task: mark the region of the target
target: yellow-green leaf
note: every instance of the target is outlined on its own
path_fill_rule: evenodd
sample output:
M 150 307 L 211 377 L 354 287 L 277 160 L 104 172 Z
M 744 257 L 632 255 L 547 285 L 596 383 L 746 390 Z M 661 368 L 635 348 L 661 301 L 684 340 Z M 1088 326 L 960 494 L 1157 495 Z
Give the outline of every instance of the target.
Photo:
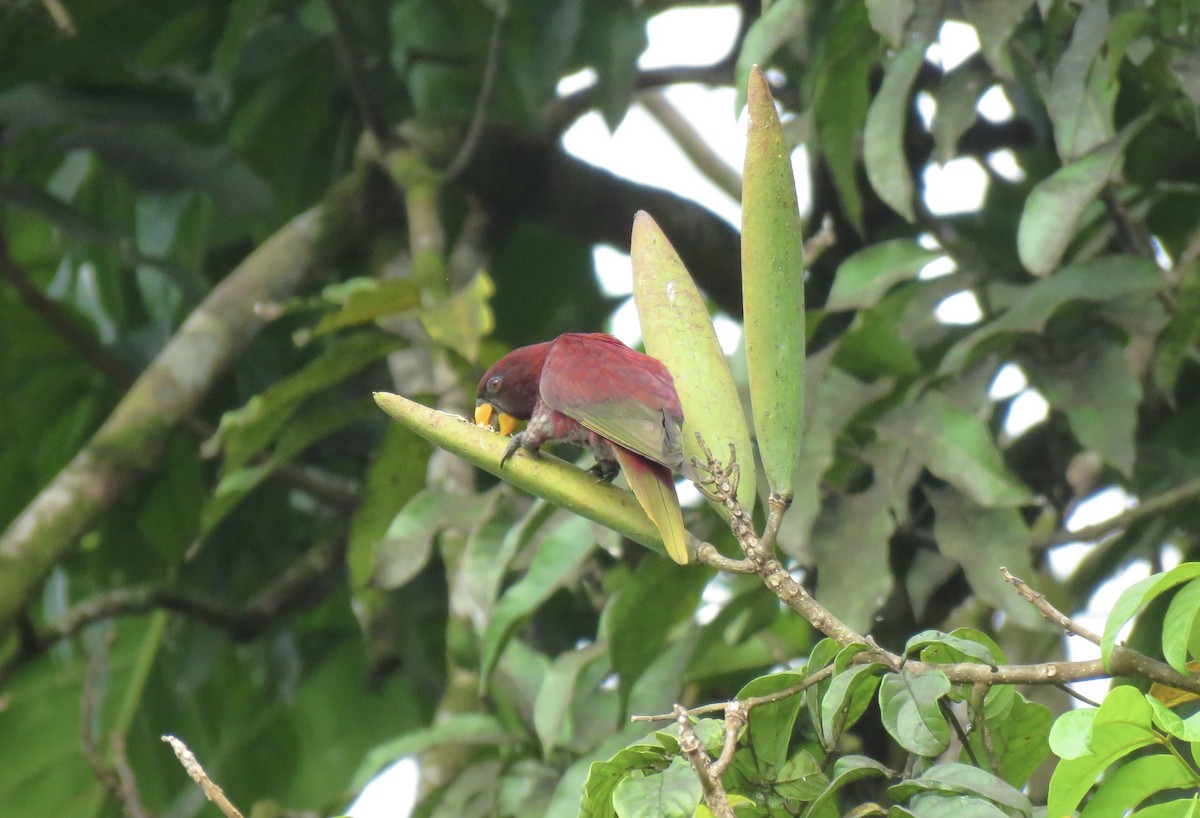
M 805 333 L 802 229 L 790 156 L 770 90 L 757 66 L 751 72 L 748 90 L 749 124 L 743 186 L 742 259 L 745 345 L 756 436 L 765 473 L 773 492 L 791 495 L 804 419 Z
M 734 444 L 742 473 L 737 496 L 743 507 L 753 508 L 755 497 L 754 458 L 744 414 L 729 367 L 718 342 L 705 302 L 677 253 L 650 215 L 641 211 L 635 216 L 632 237 L 633 291 L 647 353 L 663 362 L 672 373 L 684 412 L 684 463 L 690 463 L 693 456 L 703 458 L 694 436 L 698 431 L 715 456 L 723 462 L 728 458 L 730 444 Z
M 516 453 L 501 470 L 500 461 L 509 439 L 464 418 L 439 411 L 391 393 L 375 392 L 375 402 L 393 418 L 420 436 L 521 489 L 544 499 L 553 504 L 606 526 L 633 540 L 661 553 L 666 552 L 657 530 L 629 491 L 611 485 L 599 483 L 588 473 L 549 454 L 534 458 L 526 452 Z

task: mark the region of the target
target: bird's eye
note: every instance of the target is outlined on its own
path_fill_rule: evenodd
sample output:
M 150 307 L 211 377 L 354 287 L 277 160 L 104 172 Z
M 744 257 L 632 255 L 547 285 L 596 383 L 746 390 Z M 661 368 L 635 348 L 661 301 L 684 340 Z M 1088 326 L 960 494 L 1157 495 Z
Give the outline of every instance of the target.
M 503 380 L 502 376 L 496 375 L 489 379 L 487 387 L 489 392 L 495 392 L 499 390 L 502 384 Z

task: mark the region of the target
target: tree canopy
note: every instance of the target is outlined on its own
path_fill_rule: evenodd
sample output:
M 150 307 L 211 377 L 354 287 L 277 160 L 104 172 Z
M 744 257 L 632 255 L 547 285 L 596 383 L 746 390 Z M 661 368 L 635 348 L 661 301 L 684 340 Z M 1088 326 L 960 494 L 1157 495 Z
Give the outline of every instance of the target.
M 1189 3 L 1045 0 L 741 0 L 734 50 L 714 65 L 639 69 L 648 18 L 678 5 L 657 0 L 163 0 L 16 0 L 0 6 L 0 805 L 5 817 L 214 814 L 160 736 L 178 735 L 235 803 L 256 815 L 338 815 L 379 769 L 410 754 L 420 762 L 420 816 L 1032 815 L 1191 814 L 1200 738 L 1195 721 L 1200 477 L 1200 12 Z M 685 443 L 709 498 L 684 511 L 695 562 L 677 567 L 626 489 L 595 484 L 568 450 L 498 466 L 505 439 L 469 424 L 477 378 L 508 349 L 573 331 L 600 331 L 614 308 L 591 269 L 594 244 L 631 250 L 645 349 L 672 369 L 685 410 Z M 689 199 L 612 175 L 565 152 L 562 132 L 593 110 L 615 129 L 633 104 L 671 116 L 662 88 L 689 83 L 733 88 L 749 111 L 746 167 L 732 177 L 713 163 L 701 135 L 672 129 L 699 167 L 744 197 L 740 230 Z M 988 183 L 977 211 L 934 213 L 924 197 L 927 170 L 955 159 L 974 161 Z M 1121 595 L 1101 634 L 1071 619 L 1103 584 L 1139 562 L 1152 573 Z M 1016 433 L 1007 421 L 1018 396 L 992 389 L 1003 371 L 1046 401 L 1046 417 Z M 1080 529 L 1071 516 L 1088 499 L 1116 486 L 1137 503 L 1112 519 Z M 949 68 L 932 49 L 947 23 L 972 27 L 980 48 Z M 724 357 L 710 328 L 717 310 L 744 321 L 743 348 Z M 789 154 L 806 145 L 813 203 L 800 222 Z M 1105 701 L 1071 709 L 1064 682 L 1113 677 Z M 1050 554 L 1071 541 L 1088 543 L 1083 561 L 1066 577 L 1049 570 Z M 978 321 L 939 321 L 939 304 L 965 294 L 979 305 Z M 1100 660 L 1066 661 L 1064 637 L 1096 642 Z M 1003 93 L 1012 115 L 989 120 L 979 100 Z M 590 86 L 560 95 L 559 79 L 590 67 Z

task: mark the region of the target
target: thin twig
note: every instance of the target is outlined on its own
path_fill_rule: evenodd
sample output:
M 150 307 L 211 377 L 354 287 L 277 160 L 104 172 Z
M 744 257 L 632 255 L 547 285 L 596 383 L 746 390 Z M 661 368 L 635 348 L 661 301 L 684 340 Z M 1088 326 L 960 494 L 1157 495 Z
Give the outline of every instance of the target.
M 1107 520 L 1073 531 L 1057 531 L 1045 537 L 1033 540 L 1031 544 L 1034 550 L 1042 551 L 1071 542 L 1088 542 L 1095 541 L 1115 532 L 1123 530 L 1136 523 L 1179 505 L 1200 499 L 1200 477 L 1189 481 L 1152 498 L 1146 500 L 1120 514 Z
M 118 360 L 113 356 L 59 304 L 46 296 L 41 290 L 26 274 L 24 270 L 9 254 L 5 237 L 0 233 L 0 277 L 8 281 L 26 306 L 41 317 L 46 324 L 72 348 L 115 383 L 123 388 L 128 388 L 135 380 L 133 374 Z
M 756 707 L 782 700 L 802 692 L 812 686 L 828 679 L 832 674 L 833 666 L 831 665 L 813 673 L 797 684 L 776 692 L 759 696 L 749 697 L 735 701 L 748 711 Z M 730 707 L 733 702 L 717 702 L 686 709 L 689 716 L 725 711 Z M 677 713 L 672 713 L 653 715 L 636 715 L 631 717 L 631 722 L 654 722 L 667 721 L 677 718 Z
M 635 79 L 635 88 L 641 90 L 677 84 L 694 83 L 709 85 L 726 85 L 732 80 L 734 60 L 727 56 L 719 62 L 706 66 L 683 66 L 659 68 L 640 72 Z M 550 131 L 556 134 L 567 129 L 576 119 L 594 107 L 599 87 L 598 83 L 554 100 L 545 108 L 545 115 Z
M 788 572 L 774 555 L 774 535 L 789 504 L 789 499 L 775 494 L 770 499 L 766 531 L 773 536 L 756 537 L 748 512 L 736 500 L 737 468 L 733 451 L 728 465 L 722 466 L 697 434 L 705 460 L 694 460 L 697 470 L 708 475 L 700 480 L 701 489 L 722 503 L 730 513 L 730 529 L 765 585 L 784 603 L 803 616 L 818 630 L 843 645 L 869 642 L 817 602 Z M 1057 684 L 1088 679 L 1127 675 L 1162 683 L 1183 690 L 1200 693 L 1200 678 L 1183 675 L 1168 665 L 1131 649 L 1119 646 L 1112 651 L 1107 669 L 1100 659 L 1079 661 L 996 666 L 968 662 L 943 664 L 903 659 L 894 653 L 872 645 L 870 649 L 857 655 L 855 662 L 880 662 L 895 672 L 901 667 L 914 672 L 939 670 L 954 684 Z M 1163 498 L 1156 498 L 1160 510 L 1164 503 Z M 1172 503 L 1181 502 L 1176 495 Z
M 355 32 L 349 15 L 341 0 L 325 0 L 334 25 L 335 41 L 352 96 L 365 125 L 381 149 L 386 149 L 391 135 L 390 125 L 376 99 L 363 67 L 356 45 L 361 39 Z
M 638 101 L 670 136 L 701 173 L 736 202 L 740 202 L 742 194 L 742 176 L 724 160 L 691 122 L 669 101 L 661 90 L 656 89 L 645 92 L 638 97 Z
M 497 80 L 500 70 L 503 36 L 509 12 L 507 0 L 495 0 L 496 4 L 494 21 L 487 54 L 481 86 L 469 126 L 456 154 L 445 170 L 443 184 L 451 182 L 458 178 L 469 164 L 478 146 L 489 109 L 493 99 Z
M 1100 645 L 1101 637 L 1090 630 L 1080 625 L 1060 611 L 1050 603 L 1044 594 L 1033 589 L 1021 579 L 1015 576 L 1005 567 L 1001 567 L 1000 572 L 1005 581 L 1011 584 L 1019 595 L 1033 605 L 1043 617 L 1057 625 L 1069 635 L 1077 635 L 1096 645 Z
M 141 800 L 135 776 L 127 754 L 125 736 L 114 731 L 111 736 L 110 746 L 112 755 L 112 768 L 115 773 L 118 783 L 120 800 L 125 809 L 127 818 L 151 818 L 154 814 L 145 807 Z
M 1100 703 L 1089 698 L 1078 692 L 1066 684 L 1060 684 L 1055 686 L 1068 695 L 1083 703 L 1095 708 L 1099 707 Z
M 944 698 L 939 698 L 937 701 L 940 711 L 952 728 L 958 738 L 961 745 L 970 759 L 973 766 L 980 767 L 979 762 L 975 755 L 974 750 L 970 745 L 967 734 L 955 715 L 949 702 Z
M 193 753 L 183 741 L 172 735 L 162 735 L 161 740 L 170 745 L 187 773 L 200 788 L 206 798 L 216 806 L 228 818 L 243 818 L 242 814 L 238 809 L 228 798 L 223 791 L 209 776 Z

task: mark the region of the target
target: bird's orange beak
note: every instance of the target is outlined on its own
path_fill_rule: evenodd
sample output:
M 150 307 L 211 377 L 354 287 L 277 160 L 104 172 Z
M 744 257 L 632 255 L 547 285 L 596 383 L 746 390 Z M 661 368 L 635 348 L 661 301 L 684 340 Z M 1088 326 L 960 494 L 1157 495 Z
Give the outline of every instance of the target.
M 477 425 L 491 427 L 493 416 L 497 414 L 493 406 L 489 403 L 481 403 L 476 408 L 474 417 Z M 518 424 L 518 419 L 500 411 L 498 415 L 499 432 L 505 436 L 511 435 Z

